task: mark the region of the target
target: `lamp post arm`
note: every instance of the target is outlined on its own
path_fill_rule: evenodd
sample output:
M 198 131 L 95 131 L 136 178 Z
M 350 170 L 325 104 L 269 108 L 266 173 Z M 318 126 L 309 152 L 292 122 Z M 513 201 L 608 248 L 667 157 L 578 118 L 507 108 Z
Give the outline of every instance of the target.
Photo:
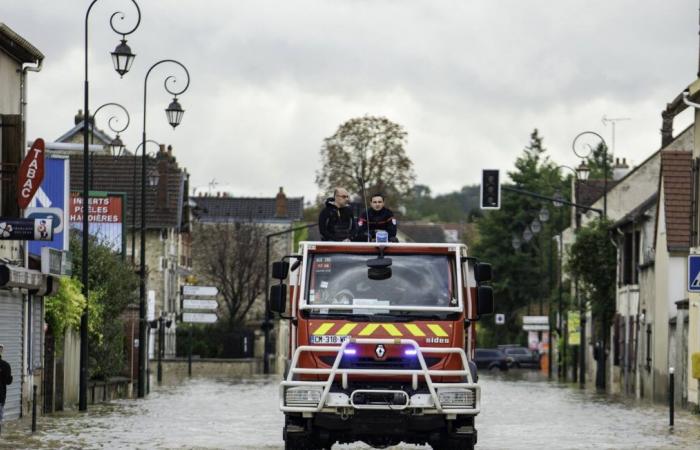
M 597 208 L 582 205 L 571 202 L 564 199 L 559 199 L 542 195 L 537 193 L 532 192 L 509 187 L 507 186 L 501 186 L 501 190 L 515 193 L 521 195 L 529 196 L 537 199 L 546 200 L 563 204 L 569 206 L 571 206 L 588 211 L 593 211 L 597 213 L 602 217 L 603 211 Z
M 124 113 L 126 117 L 126 123 L 123 128 L 115 129 L 112 125 L 113 120 L 119 120 L 115 115 L 111 116 L 108 120 L 108 126 L 112 131 L 116 133 L 120 133 L 126 130 L 130 123 L 130 116 L 126 108 L 122 105 L 118 103 L 110 102 L 102 105 L 97 108 L 92 115 L 93 123 L 93 129 L 94 127 L 95 118 L 100 110 L 106 107 L 113 106 L 120 108 Z

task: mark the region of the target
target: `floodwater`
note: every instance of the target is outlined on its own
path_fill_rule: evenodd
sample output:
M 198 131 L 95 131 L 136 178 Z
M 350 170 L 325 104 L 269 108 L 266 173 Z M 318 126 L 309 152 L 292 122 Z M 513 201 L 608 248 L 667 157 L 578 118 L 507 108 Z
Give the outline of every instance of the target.
M 29 418 L 4 424 L 0 444 L 1 449 L 283 449 L 282 432 L 283 416 L 278 410 L 278 379 L 269 377 L 242 380 L 190 379 L 177 384 L 154 388 L 147 399 L 114 401 L 108 404 L 91 406 L 88 413 L 66 412 L 38 418 L 38 432 L 31 435 Z M 476 423 L 479 434 L 478 449 L 695 449 L 700 448 L 700 416 L 677 410 L 674 429 L 668 427 L 668 411 L 666 407 L 579 390 L 576 386 L 547 381 L 537 372 L 513 371 L 507 375 L 482 375 L 480 381 L 482 388 L 482 411 Z M 334 449 L 369 448 L 358 442 L 352 445 L 334 446 Z M 393 448 L 427 448 L 407 445 Z

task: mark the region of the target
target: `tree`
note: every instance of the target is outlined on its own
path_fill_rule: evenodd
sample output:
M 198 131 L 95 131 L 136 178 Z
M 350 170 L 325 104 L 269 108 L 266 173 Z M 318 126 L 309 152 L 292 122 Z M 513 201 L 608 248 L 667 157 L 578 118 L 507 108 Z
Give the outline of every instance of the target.
M 102 243 L 98 238 L 91 236 L 88 244 L 89 316 L 89 364 L 91 378 L 105 378 L 123 373 L 126 366 L 124 347 L 124 338 L 123 321 L 117 320 L 129 305 L 137 303 L 139 279 L 131 265 L 127 263 L 106 244 Z M 72 230 L 70 240 L 74 277 L 78 277 L 82 270 L 82 247 L 80 234 Z
M 509 192 L 502 191 L 501 209 L 487 212 L 477 222 L 479 239 L 473 250 L 473 256 L 492 264 L 495 276 L 493 284 L 495 297 L 497 301 L 496 310 L 506 314 L 506 325 L 497 327 L 491 322 L 482 322 L 483 337 L 492 337 L 493 341 L 484 344 L 512 343 L 524 337 L 517 317 L 528 312 L 538 314 L 540 301 L 545 306 L 551 297 L 554 284 L 550 258 L 555 250 L 547 237 L 565 226 L 567 215 L 556 213 L 551 203 Z M 515 162 L 515 170 L 508 173 L 516 188 L 542 194 L 551 197 L 557 189 L 565 186 L 556 164 L 549 160 L 539 132 L 536 128 L 531 134 L 529 143 Z M 542 230 L 526 243 L 522 236 L 524 231 L 538 215 L 543 206 L 550 211 L 550 220 L 542 226 Z M 512 243 L 514 236 L 522 242 L 520 250 L 514 250 Z
M 344 187 L 350 191 L 361 195 L 363 183 L 368 195 L 374 192 L 383 192 L 389 205 L 398 205 L 404 196 L 409 195 L 415 180 L 412 162 L 405 152 L 406 138 L 407 134 L 403 127 L 383 117 L 366 116 L 351 119 L 339 126 L 335 134 L 325 139 L 321 151 L 322 168 L 316 174 L 316 183 L 324 193 L 332 193 L 337 186 Z
M 264 292 L 265 278 L 265 242 L 266 228 L 262 225 L 250 222 L 230 224 L 198 224 L 193 235 L 193 248 L 197 248 L 194 260 L 195 265 L 204 278 L 216 286 L 224 302 L 224 309 L 229 329 L 237 328 L 245 318 L 256 300 Z

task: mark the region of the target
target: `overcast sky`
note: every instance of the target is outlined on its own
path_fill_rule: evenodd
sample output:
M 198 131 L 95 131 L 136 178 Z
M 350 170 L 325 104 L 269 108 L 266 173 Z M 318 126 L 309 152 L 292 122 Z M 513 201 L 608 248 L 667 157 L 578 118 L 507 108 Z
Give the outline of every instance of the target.
M 161 84 L 169 74 L 184 78 L 175 66 L 160 65 L 148 79 L 147 138 L 172 145 L 179 162 L 190 172 L 193 186 L 203 186 L 214 180 L 238 196 L 274 196 L 281 185 L 290 196 L 316 197 L 318 190 L 314 182 L 322 140 L 348 118 L 380 114 L 402 125 L 408 133 L 407 153 L 414 162 L 418 182 L 430 186 L 434 193 L 449 192 L 479 181 L 481 168 L 511 169 L 534 128 L 539 129 L 552 158 L 560 164 L 577 165 L 570 143 L 577 133 L 590 129 L 603 135 L 612 147 L 612 126 L 601 122 L 602 117 L 631 119 L 617 122 L 615 155 L 638 164 L 660 146 L 661 109 L 696 78 L 698 63 L 698 0 L 429 0 L 140 0 L 142 24 L 127 40 L 137 57 L 131 71 L 122 79 L 113 71 L 110 55 L 120 38 L 109 27 L 109 16 L 116 11 L 126 12 L 125 28 L 134 23 L 136 15 L 131 0 L 99 0 L 90 14 L 90 109 L 107 102 L 120 102 L 131 112 L 131 125 L 122 138 L 132 150 L 140 141 L 143 116 L 143 84 L 147 68 L 160 59 L 171 58 L 184 62 L 191 74 L 191 87 L 179 98 L 186 112 L 182 124 L 173 132 L 162 112 L 171 99 Z M 28 138 L 56 139 L 73 126 L 73 117 L 83 104 L 83 23 L 89 0 L 1 0 L 0 20 L 36 46 L 45 56 L 43 71 L 29 74 Z M 689 111 L 676 124 L 675 134 L 690 122 Z M 97 127 L 106 128 L 107 110 L 97 116 Z

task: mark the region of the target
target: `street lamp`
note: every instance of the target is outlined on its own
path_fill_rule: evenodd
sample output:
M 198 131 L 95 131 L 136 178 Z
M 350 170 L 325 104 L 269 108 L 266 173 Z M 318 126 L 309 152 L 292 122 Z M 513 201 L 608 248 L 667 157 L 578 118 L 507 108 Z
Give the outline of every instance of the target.
M 577 169 L 578 176 L 581 181 L 586 181 L 590 173 L 590 169 L 584 159 L 592 155 L 595 148 L 588 143 L 582 142 L 587 138 L 591 136 L 597 137 L 600 141 L 599 145 L 602 144 L 603 148 L 603 177 L 604 181 L 603 204 L 603 217 L 607 218 L 607 182 L 608 172 L 607 159 L 608 155 L 607 150 L 607 145 L 605 139 L 598 133 L 591 131 L 584 131 L 577 135 L 572 142 L 572 148 L 575 154 L 583 160 Z M 587 147 L 589 150 L 583 151 L 582 147 Z M 577 143 L 578 145 L 579 150 L 577 152 Z
M 83 193 L 82 200 L 83 204 L 82 255 L 82 272 L 83 294 L 87 300 L 89 291 L 88 280 L 88 256 L 89 226 L 87 209 L 89 200 L 89 161 L 88 138 L 89 98 L 88 63 L 89 16 L 92 8 L 98 0 L 93 0 L 87 9 L 84 22 L 84 101 L 85 121 L 83 129 Z M 123 35 L 121 42 L 112 54 L 115 70 L 122 76 L 127 73 L 133 62 L 135 56 L 126 44 L 126 36 L 134 32 L 140 24 L 141 16 L 139 7 L 135 0 L 130 1 L 135 5 L 138 15 L 137 21 L 132 29 L 125 31 L 119 31 L 114 25 L 114 20 L 118 15 L 121 21 L 126 16 L 121 12 L 114 12 L 110 18 L 110 26 L 115 33 Z M 86 305 L 81 316 L 80 331 L 81 341 L 80 356 L 79 411 L 87 411 L 88 341 L 88 309 L 86 300 Z
M 115 128 L 112 122 L 119 123 L 119 118 L 113 114 L 108 120 L 108 126 L 112 132 L 116 133 L 116 136 L 108 145 L 110 149 L 110 153 L 114 156 L 119 156 L 123 152 L 125 147 L 120 137 L 120 133 L 126 130 L 130 123 L 130 117 L 128 112 L 125 107 L 117 103 L 110 102 L 99 106 L 92 115 L 91 121 L 92 123 L 91 143 L 94 142 L 94 133 L 96 126 L 96 116 L 103 108 L 110 107 L 117 107 L 126 115 L 126 124 L 121 128 Z M 90 176 L 90 189 L 93 189 L 94 185 L 94 167 L 91 167 Z M 92 157 L 94 152 L 90 155 L 91 157 L 90 165 L 93 165 Z
M 559 248 L 558 305 L 559 320 L 558 325 L 559 332 L 563 338 L 560 375 L 566 379 L 566 355 L 567 345 L 565 329 L 566 322 L 563 315 L 563 282 L 562 278 L 563 264 L 563 229 L 559 229 Z M 587 182 L 590 170 L 583 160 L 580 165 L 575 169 L 566 165 L 559 165 L 556 170 L 566 169 L 572 172 L 574 176 L 574 187 L 571 189 L 575 189 L 576 182 Z M 580 325 L 581 329 L 580 334 L 579 353 L 580 376 L 583 377 L 583 368 L 585 365 L 584 353 L 585 341 L 585 322 L 583 305 L 580 305 Z M 556 192 L 555 197 L 559 201 L 554 201 L 553 205 L 557 208 L 564 206 L 564 198 L 560 191 Z M 578 229 L 578 219 L 575 214 L 574 219 L 574 228 Z
M 146 111 L 148 79 L 153 69 L 164 63 L 174 63 L 184 70 L 186 77 L 186 82 L 182 90 L 173 90 L 169 89 L 169 83 L 176 84 L 177 78 L 171 75 L 165 78 L 164 87 L 167 92 L 175 97 L 166 110 L 169 122 L 174 129 L 181 121 L 184 111 L 177 101 L 177 96 L 186 91 L 190 82 L 190 77 L 186 67 L 178 61 L 171 59 L 164 59 L 153 64 L 148 70 L 144 79 L 143 107 L 142 155 L 141 178 L 141 199 L 140 258 L 140 292 L 139 363 L 139 374 L 138 397 L 143 398 L 145 394 L 147 354 L 146 341 L 147 332 L 146 313 L 146 248 L 145 244 L 146 224 L 146 181 L 147 177 L 146 166 L 147 161 L 145 148 L 147 140 L 146 136 L 147 110 Z
M 133 159 L 133 173 L 131 201 L 132 209 L 132 224 L 131 228 L 132 232 L 131 243 L 131 257 L 132 265 L 135 265 L 135 250 L 136 228 L 136 179 L 137 170 L 138 153 L 139 149 L 143 147 L 143 142 L 137 146 L 134 152 Z M 150 139 L 145 142 L 155 144 L 159 146 L 162 145 L 158 142 Z

